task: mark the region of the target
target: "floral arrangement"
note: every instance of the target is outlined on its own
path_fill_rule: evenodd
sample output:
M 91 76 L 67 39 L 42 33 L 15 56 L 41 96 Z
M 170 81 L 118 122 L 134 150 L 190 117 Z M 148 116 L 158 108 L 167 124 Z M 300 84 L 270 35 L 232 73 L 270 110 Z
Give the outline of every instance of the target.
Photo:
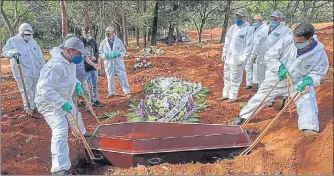
M 132 68 L 132 70 L 142 70 L 144 69 L 153 67 L 153 64 L 150 62 L 145 61 L 147 60 L 140 61 L 140 58 L 136 58 L 136 62 Z
M 144 56 L 150 56 L 154 54 L 162 55 L 164 54 L 164 50 L 160 49 L 159 49 L 155 46 L 150 46 L 150 47 L 142 49 L 139 53 L 140 54 Z
M 210 106 L 204 103 L 206 97 L 209 93 L 209 90 L 205 87 L 203 87 L 200 83 L 196 83 L 189 81 L 173 77 L 159 77 L 159 78 L 152 80 L 146 84 L 144 89 L 145 97 L 138 102 L 133 99 L 130 105 L 129 113 L 124 116 L 130 117 L 130 122 L 145 121 L 172 122 L 198 122 L 200 117 L 198 113 Z M 198 101 L 194 101 L 195 98 Z

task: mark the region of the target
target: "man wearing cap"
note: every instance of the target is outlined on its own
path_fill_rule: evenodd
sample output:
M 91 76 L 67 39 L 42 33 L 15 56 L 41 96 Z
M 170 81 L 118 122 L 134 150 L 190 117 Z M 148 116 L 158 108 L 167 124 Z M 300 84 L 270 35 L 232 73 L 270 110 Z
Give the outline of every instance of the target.
M 31 26 L 27 23 L 22 23 L 19 28 L 19 33 L 15 36 L 11 37 L 6 43 L 6 44 L 3 48 L 3 55 L 10 59 L 11 69 L 15 80 L 16 80 L 22 99 L 25 112 L 29 113 L 36 112 L 36 107 L 34 103 L 34 99 L 36 92 L 36 86 L 40 73 L 41 69 L 45 63 L 42 52 L 36 41 L 33 38 L 33 31 Z M 30 107 L 30 110 L 28 107 L 28 103 L 25 97 L 24 90 L 16 59 L 12 59 L 14 55 L 19 55 L 20 63 L 22 70 L 23 77 Z
M 225 38 L 225 43 L 223 49 L 222 57 L 222 61 L 225 62 L 224 67 L 224 87 L 222 93 L 222 97 L 218 98 L 217 101 L 222 101 L 227 100 L 228 103 L 232 103 L 237 101 L 238 93 L 239 89 L 242 79 L 242 73 L 246 63 L 246 59 L 250 57 L 252 47 L 253 39 L 254 29 L 246 20 L 247 13 L 246 9 L 239 9 L 235 14 L 235 23 L 230 28 Z
M 78 64 L 76 64 L 76 78 L 81 82 L 81 86 L 83 89 L 83 93 L 86 98 L 89 102 L 91 105 L 91 100 L 89 87 L 87 77 L 87 73 L 85 69 L 85 64 L 88 64 L 97 70 L 100 69 L 100 64 L 96 63 L 93 62 L 90 58 L 86 57 L 84 57 L 84 61 Z M 72 37 L 76 37 L 76 35 L 74 34 L 69 34 L 65 36 L 65 41 L 68 39 Z M 89 112 L 91 112 L 89 105 L 85 105 L 86 110 Z M 59 48 L 64 49 L 64 43 L 60 45 Z
M 258 56 L 252 55 L 251 56 L 247 61 L 247 64 L 245 68 L 246 72 L 246 87 L 244 88 L 248 89 L 252 88 L 253 81 L 254 82 L 258 83 L 257 79 L 257 75 L 255 74 L 253 74 L 257 72 L 257 64 L 253 63 L 253 60 L 256 60 L 256 57 Z M 266 25 L 264 23 L 263 25 L 263 20 L 261 15 L 255 15 L 252 22 L 253 22 L 254 32 L 253 44 L 252 51 L 256 48 L 256 45 L 261 45 L 261 43 L 259 43 L 259 37 Z
M 254 81 L 255 87 L 260 87 L 260 86 L 262 82 L 265 78 L 266 73 L 266 69 L 267 67 L 264 62 L 264 56 L 269 49 L 280 39 L 287 35 L 292 35 L 292 31 L 287 27 L 280 23 L 283 17 L 283 15 L 279 10 L 275 11 L 271 14 L 271 20 L 269 26 L 264 27 L 262 31 L 258 31 L 261 32 L 256 36 L 257 40 L 255 40 L 255 41 L 252 52 L 252 58 L 253 62 L 256 66 L 255 65 L 256 69 L 254 70 L 254 74 L 256 78 Z
M 65 41 L 63 50 L 58 47 L 54 47 L 50 52 L 52 58 L 43 67 L 37 85 L 37 92 L 35 100 L 38 110 L 44 117 L 52 131 L 51 148 L 52 163 L 51 174 L 60 175 L 66 174 L 71 166 L 69 155 L 68 138 L 68 125 L 70 125 L 74 135 L 78 136 L 80 134 L 76 127 L 72 117 L 76 118 L 81 133 L 87 137 L 91 136 L 86 132 L 81 116 L 73 102 L 74 91 L 77 95 L 82 96 L 83 92 L 80 81 L 76 77 L 76 64 L 81 63 L 83 59 L 82 55 L 85 54 L 85 49 L 81 40 L 76 37 L 72 37 Z

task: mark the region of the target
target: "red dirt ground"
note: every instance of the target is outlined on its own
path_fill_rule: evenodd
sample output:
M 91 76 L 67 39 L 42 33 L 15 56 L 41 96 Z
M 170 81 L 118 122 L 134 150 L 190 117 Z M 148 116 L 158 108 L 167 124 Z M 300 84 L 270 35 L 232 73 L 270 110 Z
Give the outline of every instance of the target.
M 316 89 L 319 109 L 320 134 L 315 136 L 306 136 L 298 130 L 296 108 L 291 116 L 286 112 L 248 156 L 239 157 L 234 160 L 223 160 L 213 164 L 180 164 L 176 165 L 166 164 L 151 167 L 139 166 L 135 168 L 123 169 L 112 167 L 86 166 L 84 159 L 84 147 L 79 139 L 74 137 L 69 133 L 70 156 L 73 164 L 73 171 L 78 174 L 142 174 L 172 174 L 183 175 L 206 174 L 319 174 L 333 174 L 333 31 L 327 32 L 332 27 L 320 26 L 325 30 L 319 29 L 317 33 L 319 38 L 326 46 L 326 51 L 331 64 L 331 68 L 323 84 Z M 160 48 L 167 52 L 161 56 L 155 56 L 147 60 L 154 64 L 155 68 L 138 71 L 130 71 L 131 66 L 135 63 L 133 58 L 138 56 L 139 49 L 128 49 L 128 57 L 126 57 L 126 66 L 132 93 L 137 98 L 143 89 L 143 84 L 154 77 L 154 73 L 167 76 L 171 75 L 199 82 L 210 89 L 211 93 L 206 101 L 211 107 L 201 114 L 200 122 L 206 123 L 229 124 L 238 114 L 241 109 L 240 102 L 247 102 L 253 94 L 251 90 L 240 89 L 240 98 L 238 103 L 229 104 L 215 101 L 221 94 L 223 73 L 223 64 L 220 60 L 222 44 L 210 44 L 205 41 L 203 48 L 194 43 L 185 43 L 178 46 L 168 47 L 159 43 Z M 36 174 L 40 175 L 49 174 L 51 165 L 50 146 L 51 131 L 44 119 L 34 119 L 24 115 L 20 96 L 15 81 L 9 78 L 3 78 L 1 87 L 2 101 L 1 109 L 2 113 L 1 124 L 1 174 Z M 110 112 L 120 110 L 120 115 L 108 123 L 126 121 L 126 117 L 120 116 L 127 113 L 129 102 L 124 96 L 118 83 L 116 83 L 118 93 L 122 96 L 117 96 L 110 100 L 106 100 L 107 90 L 107 81 L 105 76 L 99 76 L 99 88 L 100 100 L 106 107 L 94 109 L 99 116 L 104 112 Z M 252 130 L 257 133 L 249 136 L 253 139 L 266 127 L 277 112 L 270 108 L 266 108 L 247 125 L 246 129 Z M 97 125 L 96 121 L 82 107 L 80 108 L 87 129 L 93 131 Z M 8 74 L 8 62 L 2 59 L 2 74 Z M 216 41 L 220 38 L 216 34 L 220 31 L 213 29 L 213 35 Z M 206 31 L 206 38 L 210 39 L 211 31 Z M 166 67 L 160 67 L 160 63 L 165 63 Z M 209 58 L 206 57 L 209 50 Z M 243 81 L 241 87 L 245 86 Z

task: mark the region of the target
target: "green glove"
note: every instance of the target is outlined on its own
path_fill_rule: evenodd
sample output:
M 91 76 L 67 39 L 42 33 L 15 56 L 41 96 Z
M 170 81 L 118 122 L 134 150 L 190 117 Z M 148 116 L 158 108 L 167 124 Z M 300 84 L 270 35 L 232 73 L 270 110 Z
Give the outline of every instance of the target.
M 287 78 L 286 74 L 290 74 L 289 73 L 285 66 L 283 65 L 285 64 L 281 64 L 279 68 L 278 74 L 279 80 L 279 81 L 283 80 Z
M 76 93 L 78 96 L 82 96 L 83 92 L 83 90 L 81 86 L 81 83 L 80 82 L 76 82 L 76 83 L 75 87 Z
M 72 109 L 72 107 L 70 103 L 68 102 L 66 102 L 63 106 L 62 104 L 62 108 L 65 112 L 70 113 Z
M 299 92 L 301 92 L 305 90 L 306 86 L 311 86 L 313 83 L 312 77 L 310 76 L 305 76 L 302 81 L 302 82 L 298 87 L 296 90 Z
M 115 58 L 121 56 L 121 53 L 118 51 L 114 51 L 110 53 L 110 57 L 112 58 Z

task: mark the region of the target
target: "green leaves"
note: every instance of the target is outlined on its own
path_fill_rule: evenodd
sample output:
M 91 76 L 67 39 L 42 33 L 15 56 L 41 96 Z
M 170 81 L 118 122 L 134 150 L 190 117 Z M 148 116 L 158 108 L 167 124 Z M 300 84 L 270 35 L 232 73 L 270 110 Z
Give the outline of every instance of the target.
M 196 107 L 197 111 L 195 112 L 200 112 L 204 111 L 207 107 L 209 107 L 211 106 L 204 103 L 199 103 L 199 105 L 198 103 Z
M 100 116 L 98 116 L 96 117 L 100 119 L 107 118 L 105 121 L 110 121 L 111 120 L 118 115 L 119 115 L 120 111 L 118 109 L 116 112 L 112 112 L 108 113 L 106 112 L 102 113 L 105 115 Z
M 145 120 L 139 117 L 135 117 L 131 118 L 128 122 L 140 122 Z
M 193 123 L 199 122 L 199 120 L 200 119 L 190 118 L 182 122 Z
M 136 113 L 132 112 L 130 113 L 128 113 L 123 116 L 128 117 L 134 118 L 135 117 L 139 117 Z

